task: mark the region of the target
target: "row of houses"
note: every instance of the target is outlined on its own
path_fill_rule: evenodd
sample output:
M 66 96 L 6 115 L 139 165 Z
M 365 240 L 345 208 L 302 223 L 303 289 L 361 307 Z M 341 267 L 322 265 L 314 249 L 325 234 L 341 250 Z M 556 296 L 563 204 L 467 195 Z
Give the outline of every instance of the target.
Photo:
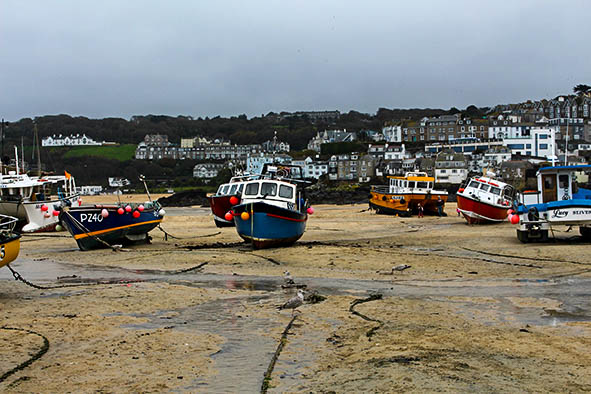
M 73 134 L 65 136 L 61 134 L 57 135 L 54 135 L 42 138 L 42 147 L 51 147 L 74 146 L 100 146 L 108 143 L 104 141 L 100 142 L 96 141 L 89 137 L 84 134 L 80 135 L 80 134 L 73 135 Z
M 135 153 L 135 158 L 141 160 L 158 160 L 165 159 L 182 160 L 186 159 L 199 160 L 245 160 L 248 156 L 263 152 L 278 151 L 276 152 L 289 151 L 289 144 L 282 142 L 275 142 L 267 141 L 262 144 L 257 144 L 239 145 L 217 139 L 212 141 L 199 137 L 191 139 L 182 139 L 180 146 L 169 142 L 167 135 L 154 134 L 152 135 L 146 135 L 143 141 L 138 144 Z

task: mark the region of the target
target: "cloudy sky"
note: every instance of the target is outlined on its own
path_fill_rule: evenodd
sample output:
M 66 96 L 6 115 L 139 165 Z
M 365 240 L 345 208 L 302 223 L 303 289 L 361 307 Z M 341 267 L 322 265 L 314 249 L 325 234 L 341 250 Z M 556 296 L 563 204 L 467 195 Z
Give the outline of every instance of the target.
M 202 116 L 259 115 L 270 111 L 327 110 L 374 112 L 380 107 L 390 108 L 487 106 L 529 99 L 541 99 L 571 92 L 577 83 L 591 84 L 591 1 L 575 0 L 564 2 L 539 0 L 375 1 L 236 1 L 176 0 L 166 1 L 130 0 L 0 0 L 0 116 L 8 120 L 62 113 L 95 118 L 155 114 Z

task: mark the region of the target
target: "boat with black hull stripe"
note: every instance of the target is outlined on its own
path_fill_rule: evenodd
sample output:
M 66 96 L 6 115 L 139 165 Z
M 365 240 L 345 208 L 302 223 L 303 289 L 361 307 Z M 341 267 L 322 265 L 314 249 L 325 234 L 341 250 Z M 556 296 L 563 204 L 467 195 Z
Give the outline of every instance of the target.
M 299 239 L 305 231 L 308 215 L 313 213 L 313 209 L 309 207 L 305 199 L 304 189 L 307 182 L 295 177 L 299 168 L 295 166 L 267 166 L 261 179 L 252 180 L 245 183 L 240 204 L 234 206 L 230 213 L 233 217 L 238 235 L 246 241 L 251 242 L 254 248 L 266 248 L 291 245 Z
M 148 202 L 143 204 L 88 205 L 77 207 L 66 208 L 61 212 L 59 217 L 62 224 L 74 238 L 81 250 L 87 250 L 111 246 L 115 244 L 125 244 L 149 241 L 148 232 L 158 226 L 162 220 L 165 213 L 157 202 Z

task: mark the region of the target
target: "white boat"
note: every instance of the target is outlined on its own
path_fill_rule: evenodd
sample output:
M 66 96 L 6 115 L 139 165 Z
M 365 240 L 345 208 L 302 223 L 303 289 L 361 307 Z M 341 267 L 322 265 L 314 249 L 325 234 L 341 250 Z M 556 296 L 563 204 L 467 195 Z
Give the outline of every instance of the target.
M 75 192 L 75 179 L 69 174 L 62 176 L 51 176 L 31 177 L 26 174 L 19 173 L 18 171 L 11 171 L 6 175 L 0 174 L 0 214 L 16 217 L 19 221 L 19 227 L 22 226 L 21 232 L 53 231 L 59 222 L 59 212 L 62 206 L 81 205 L 80 194 Z
M 524 243 L 535 240 L 544 241 L 548 239 L 548 232 L 555 225 L 578 226 L 581 235 L 587 239 L 591 239 L 591 190 L 578 187 L 576 180 L 576 173 L 591 173 L 591 165 L 571 165 L 540 168 L 537 174 L 538 182 L 538 193 L 529 193 L 516 208 L 515 214 L 512 222 L 519 225 L 517 232 L 518 239 Z

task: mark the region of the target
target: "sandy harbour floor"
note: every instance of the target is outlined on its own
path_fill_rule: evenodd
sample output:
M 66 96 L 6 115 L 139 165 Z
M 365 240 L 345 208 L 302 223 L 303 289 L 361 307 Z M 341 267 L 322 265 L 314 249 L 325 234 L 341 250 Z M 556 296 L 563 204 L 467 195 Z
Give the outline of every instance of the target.
M 233 228 L 216 228 L 207 208 L 168 208 L 162 227 L 176 239 L 154 229 L 152 243 L 115 250 L 79 251 L 67 232 L 23 236 L 19 258 L 10 265 L 29 281 L 53 289 L 36 289 L 14 279 L 7 267 L 0 268 L 0 377 L 42 349 L 45 337 L 50 347 L 39 359 L 0 381 L 1 392 L 260 392 L 265 373 L 292 312 L 275 308 L 296 293 L 294 288 L 282 288 L 284 270 L 289 270 L 297 284 L 306 285 L 306 293 L 326 296 L 325 301 L 301 305 L 271 375 L 268 392 L 316 392 L 320 393 L 457 391 L 464 392 L 574 392 L 591 391 L 591 245 L 578 237 L 578 229 L 556 228 L 554 242 L 522 244 L 516 238 L 515 227 L 508 223 L 471 227 L 455 214 L 455 204 L 446 206 L 448 217 L 403 218 L 376 214 L 363 205 L 320 205 L 309 219 L 305 235 L 292 247 L 255 251 L 241 241 Z M 352 301 L 379 294 L 382 298 L 358 304 L 350 311 Z M 391 267 L 408 263 L 410 269 L 392 274 Z

